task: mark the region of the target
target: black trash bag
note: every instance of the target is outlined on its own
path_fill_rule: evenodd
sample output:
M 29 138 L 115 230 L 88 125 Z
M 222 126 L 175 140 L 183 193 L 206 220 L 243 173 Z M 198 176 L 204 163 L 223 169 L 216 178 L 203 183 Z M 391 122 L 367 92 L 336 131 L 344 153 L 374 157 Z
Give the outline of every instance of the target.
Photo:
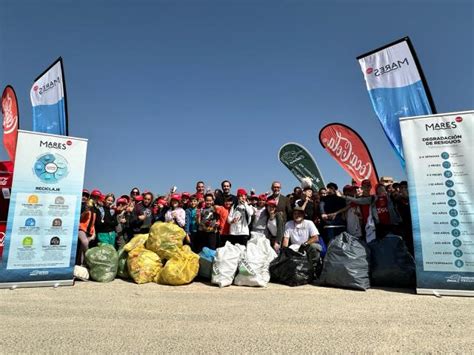
M 303 285 L 311 282 L 313 271 L 310 263 L 306 254 L 297 252 L 289 248 L 282 248 L 277 258 L 272 261 L 270 265 L 270 269 L 271 281 L 280 283 L 291 286 Z
M 385 238 L 371 241 L 368 245 L 371 252 L 371 284 L 374 286 L 379 286 L 399 288 L 414 288 L 416 283 L 416 273 L 415 260 L 408 250 L 407 246 L 401 237 L 393 234 L 388 234 Z
M 321 274 L 319 284 L 343 288 L 347 288 L 361 290 L 365 290 L 370 288 L 369 272 L 369 257 L 370 251 L 364 242 L 346 232 L 343 232 L 335 237 L 330 243 L 324 261 L 323 270 Z

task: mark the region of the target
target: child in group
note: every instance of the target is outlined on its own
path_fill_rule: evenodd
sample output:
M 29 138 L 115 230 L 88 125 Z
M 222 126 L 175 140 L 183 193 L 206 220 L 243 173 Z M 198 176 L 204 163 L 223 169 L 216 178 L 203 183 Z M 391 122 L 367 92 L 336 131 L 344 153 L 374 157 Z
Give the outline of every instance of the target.
M 207 193 L 204 200 L 205 206 L 199 211 L 197 219 L 198 227 L 197 243 L 196 248 L 196 252 L 200 252 L 203 247 L 207 247 L 211 249 L 216 249 L 218 245 L 217 235 L 219 228 L 219 216 L 214 205 L 214 197 L 212 193 Z
M 198 225 L 197 220 L 199 209 L 197 208 L 198 204 L 198 200 L 196 196 L 192 195 L 189 201 L 189 207 L 185 211 L 185 231 L 187 235 L 187 239 L 193 251 L 196 252 L 197 240 Z
M 118 223 L 117 218 L 115 215 L 115 209 L 112 207 L 115 201 L 115 196 L 111 193 L 98 199 L 101 202 L 98 207 L 99 213 L 95 223 L 95 228 L 97 235 L 98 242 L 103 244 L 107 244 L 111 245 L 115 247 L 116 237 L 116 227 Z
M 129 230 L 129 225 L 131 212 L 129 212 L 128 207 L 128 200 L 122 197 L 117 200 L 115 209 L 115 213 L 117 221 L 116 229 L 116 248 L 117 250 L 123 247 L 130 239 L 128 232 Z
M 185 212 L 179 205 L 181 201 L 181 196 L 178 194 L 172 194 L 170 197 L 170 206 L 169 210 L 165 213 L 165 222 L 170 222 L 174 223 L 180 227 L 184 229 L 185 225 Z
M 218 246 L 223 246 L 228 239 L 230 232 L 230 225 L 228 221 L 228 215 L 233 205 L 233 201 L 232 197 L 226 197 L 224 200 L 224 206 L 214 205 L 215 209 L 219 216 L 219 225 Z
M 242 189 L 237 189 L 237 195 L 238 201 L 237 205 L 232 207 L 229 213 L 228 220 L 230 224 L 230 241 L 234 244 L 239 244 L 246 245 L 250 233 L 249 226 L 251 222 L 251 219 L 254 213 L 253 207 L 248 204 L 247 199 L 247 194 L 246 190 Z

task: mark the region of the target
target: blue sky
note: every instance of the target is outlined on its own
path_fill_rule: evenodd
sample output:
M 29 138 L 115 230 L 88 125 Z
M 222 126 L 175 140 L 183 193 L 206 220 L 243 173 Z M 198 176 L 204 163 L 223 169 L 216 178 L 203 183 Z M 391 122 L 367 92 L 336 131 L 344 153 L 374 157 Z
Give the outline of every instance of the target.
M 196 180 L 203 180 L 214 189 L 225 177 L 233 181 L 233 187 L 255 188 L 259 192 L 268 191 L 272 180 L 281 180 L 285 193 L 299 183 L 276 158 L 281 144 L 292 141 L 302 144 L 313 154 L 326 181 L 334 181 L 341 185 L 351 180 L 317 141 L 319 130 L 329 122 L 341 122 L 357 130 L 365 140 L 373 156 L 379 174 L 405 180 L 405 175 L 380 126 L 371 105 L 356 56 L 408 35 L 413 41 L 439 113 L 474 109 L 474 4 L 470 1 L 230 1 L 221 0 L 155 1 L 24 1 L 2 0 L 0 4 L 0 86 L 13 85 L 19 100 L 21 128 L 29 130 L 32 126 L 29 92 L 34 79 L 60 55 L 64 59 L 68 98 L 70 135 L 89 139 L 85 186 L 118 193 L 127 192 L 134 186 L 162 193 L 175 184 L 180 191 L 193 190 Z M 5 160 L 7 155 L 1 150 L 0 159 Z

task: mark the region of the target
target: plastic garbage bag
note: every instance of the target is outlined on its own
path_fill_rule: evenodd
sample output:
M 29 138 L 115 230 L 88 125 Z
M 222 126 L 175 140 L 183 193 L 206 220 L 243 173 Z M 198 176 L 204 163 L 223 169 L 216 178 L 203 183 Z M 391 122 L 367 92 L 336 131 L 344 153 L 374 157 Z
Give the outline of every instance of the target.
M 130 278 L 128 273 L 127 262 L 128 256 L 128 252 L 125 251 L 123 247 L 122 248 L 118 250 L 118 265 L 117 276 L 123 279 L 128 279 Z
M 270 279 L 269 265 L 278 256 L 272 247 L 271 248 L 270 242 L 262 233 L 252 233 L 251 238 L 248 242 L 242 258 L 239 264 L 237 277 L 235 277 L 234 284 L 240 286 L 251 286 L 266 287 Z
M 137 284 L 141 284 L 151 282 L 156 282 L 158 278 L 160 272 L 162 268 L 161 260 L 157 254 L 151 251 L 146 249 L 142 246 L 134 249 L 130 251 L 127 259 L 128 271 L 130 276 Z
M 115 279 L 117 274 L 118 260 L 118 255 L 115 249 L 112 245 L 106 244 L 101 244 L 98 246 L 87 250 L 85 254 L 86 263 L 89 269 L 90 278 L 95 281 L 102 282 L 109 282 Z
M 400 236 L 389 234 L 382 239 L 372 241 L 368 245 L 371 251 L 370 256 L 371 264 L 370 274 L 371 272 L 371 284 L 374 286 L 379 286 L 405 288 L 410 288 L 415 287 L 416 282 L 415 275 L 415 260 L 408 250 L 406 244 Z
M 330 242 L 326 256 L 324 260 L 323 269 L 320 278 L 320 284 L 343 288 L 349 288 L 363 290 L 370 288 L 369 273 L 369 250 L 365 243 L 358 238 L 353 236 L 345 231 L 337 236 Z
M 147 240 L 149 236 L 148 234 L 135 234 L 134 236 L 123 248 L 125 251 L 129 252 L 134 249 L 140 247 L 144 246 L 144 245 Z
M 199 254 L 200 259 L 199 260 L 199 271 L 198 275 L 203 278 L 210 280 L 212 277 L 212 265 L 214 261 L 216 255 L 216 251 L 205 246 Z
M 282 248 L 277 258 L 272 261 L 270 265 L 270 273 L 272 281 L 284 284 L 290 286 L 297 286 L 306 284 L 312 281 L 313 270 L 306 254 L 307 253 L 300 253 L 290 248 Z
M 199 268 L 199 255 L 192 252 L 189 246 L 186 245 L 169 260 L 166 263 L 159 275 L 158 283 L 169 285 L 182 285 L 190 283 L 197 276 Z
M 231 285 L 234 279 L 242 254 L 245 249 L 245 247 L 239 244 L 234 245 L 227 241 L 224 247 L 218 248 L 216 251 L 216 256 L 213 265 L 212 272 L 211 283 L 216 284 L 220 287 L 223 287 Z
M 146 243 L 146 248 L 158 254 L 161 259 L 170 260 L 174 255 L 178 253 L 183 244 L 183 240 L 186 235 L 185 231 L 174 223 L 168 223 L 158 222 L 153 224 L 150 230 L 149 237 Z

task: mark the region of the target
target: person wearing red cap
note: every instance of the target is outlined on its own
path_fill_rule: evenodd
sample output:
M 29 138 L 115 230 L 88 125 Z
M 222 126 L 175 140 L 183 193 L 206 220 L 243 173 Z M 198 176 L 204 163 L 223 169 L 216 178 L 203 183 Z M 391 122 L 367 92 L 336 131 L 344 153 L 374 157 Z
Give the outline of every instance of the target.
M 169 208 L 168 206 L 168 202 L 166 198 L 166 196 L 159 196 L 155 201 L 153 205 L 154 222 L 165 222 L 165 215 Z
M 116 202 L 115 213 L 117 221 L 116 232 L 116 247 L 118 251 L 121 248 L 130 240 L 130 236 L 128 232 L 129 231 L 130 213 L 128 210 L 128 200 L 122 196 Z
M 234 205 L 234 202 L 231 196 L 229 196 L 224 200 L 224 206 L 214 205 L 219 215 L 219 246 L 224 246 L 227 241 L 231 241 L 232 237 L 230 237 L 230 224 L 228 221 L 228 216 L 231 210 Z
M 255 207 L 253 205 L 254 213 L 252 218 L 251 229 L 252 232 L 265 233 L 268 216 L 266 212 L 266 194 L 256 195 L 255 193 L 256 201 Z
M 130 224 L 133 234 L 145 234 L 149 233 L 149 229 L 154 221 L 154 216 L 152 208 L 153 194 L 149 192 L 143 195 L 143 200 L 136 203 L 131 217 Z
M 247 194 L 246 190 L 241 188 L 237 190 L 237 194 L 238 202 L 236 206 L 233 206 L 229 213 L 228 220 L 230 227 L 230 242 L 246 245 L 247 241 L 249 237 L 250 231 L 249 227 L 251 223 L 251 219 L 254 213 L 253 207 L 249 205 L 247 201 Z
M 180 207 L 179 206 L 181 199 L 181 195 L 175 193 L 170 196 L 170 206 L 169 210 L 165 213 L 165 222 L 170 222 L 175 224 L 184 229 L 185 225 L 185 211 Z
M 99 201 L 103 201 L 98 206 L 99 213 L 95 224 L 95 228 L 97 235 L 98 242 L 103 244 L 107 244 L 111 245 L 115 247 L 116 237 L 116 232 L 115 230 L 118 223 L 115 215 L 115 211 L 112 207 L 115 201 L 115 196 L 111 193 L 106 195 L 102 195 Z
M 190 193 L 186 192 L 183 192 L 181 195 L 181 207 L 185 210 L 189 207 L 190 197 L 191 196 Z

